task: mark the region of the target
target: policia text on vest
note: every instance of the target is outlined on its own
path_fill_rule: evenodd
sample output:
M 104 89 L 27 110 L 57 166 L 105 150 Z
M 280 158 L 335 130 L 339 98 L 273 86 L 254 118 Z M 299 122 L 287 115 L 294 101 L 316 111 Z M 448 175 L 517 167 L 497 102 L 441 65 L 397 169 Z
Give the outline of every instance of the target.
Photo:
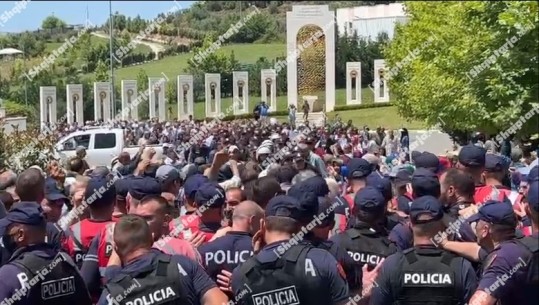
M 62 279 L 55 281 L 42 282 L 47 274 L 59 264 L 64 261 L 64 257 L 60 255 L 52 261 L 48 266 L 38 271 L 34 277 L 29 280 L 28 276 L 23 272 L 16 275 L 19 280 L 22 288 L 16 290 L 11 298 L 3 300 L 0 305 L 6 305 L 13 304 L 17 301 L 20 301 L 22 297 L 25 297 L 30 289 L 39 283 L 41 283 L 41 292 L 43 299 L 50 299 L 60 295 L 73 294 L 75 291 L 74 277 Z
M 121 301 L 125 299 L 131 292 L 137 288 L 140 288 L 141 286 L 137 279 L 133 279 L 133 281 L 132 285 L 128 287 L 124 290 L 123 295 L 119 295 L 113 298 L 110 294 L 108 295 L 107 296 L 108 304 L 119 305 Z M 129 302 L 127 303 L 131 303 L 133 302 Z

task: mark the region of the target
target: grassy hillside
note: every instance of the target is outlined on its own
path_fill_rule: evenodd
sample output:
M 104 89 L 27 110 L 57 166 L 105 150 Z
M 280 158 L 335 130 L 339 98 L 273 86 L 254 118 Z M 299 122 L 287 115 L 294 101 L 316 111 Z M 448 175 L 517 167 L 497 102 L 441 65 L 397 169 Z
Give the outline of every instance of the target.
M 169 79 L 176 79 L 176 75 L 183 74 L 184 69 L 187 68 L 187 61 L 193 56 L 192 52 L 187 54 L 181 54 L 176 56 L 166 57 L 160 60 L 140 65 L 117 69 L 115 73 L 115 83 L 119 84 L 121 80 L 136 79 L 137 74 L 140 69 L 144 69 L 149 77 L 161 77 L 163 72 Z M 269 59 L 273 59 L 279 56 L 284 56 L 286 53 L 285 44 L 237 44 L 235 45 L 228 45 L 221 48 L 218 52 L 222 52 L 228 55 L 233 51 L 237 60 L 242 63 L 254 63 L 261 57 L 265 57 Z M 89 73 L 86 77 L 92 76 Z
M 151 52 L 151 48 L 145 45 L 140 44 L 136 46 L 137 47 L 131 51 L 134 53 L 140 53 L 147 54 Z M 46 52 L 52 52 L 62 46 L 63 42 L 49 42 L 51 43 L 46 43 L 46 49 L 45 47 Z M 97 45 L 108 44 L 109 40 L 107 39 L 95 36 L 91 36 L 91 41 L 92 45 Z

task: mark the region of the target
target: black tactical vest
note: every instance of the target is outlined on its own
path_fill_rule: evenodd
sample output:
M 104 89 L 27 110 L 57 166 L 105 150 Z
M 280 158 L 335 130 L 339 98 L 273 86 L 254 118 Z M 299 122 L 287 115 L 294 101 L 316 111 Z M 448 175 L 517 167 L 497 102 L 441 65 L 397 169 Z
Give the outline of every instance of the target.
M 397 252 L 397 248 L 388 238 L 386 234 L 376 232 L 367 228 L 351 228 L 344 232 L 344 236 L 341 240 L 341 245 L 347 252 L 355 262 L 361 266 L 367 264 L 371 270 L 384 258 Z
M 528 250 L 532 255 L 530 260 L 526 262 L 527 274 L 526 281 L 525 285 L 526 285 L 525 291 L 527 298 L 529 304 L 537 304 L 539 301 L 539 296 L 537 292 L 537 287 L 539 287 L 539 242 L 537 237 L 528 236 L 515 240 L 518 242 Z
M 282 303 L 303 305 L 324 304 L 332 304 L 331 294 L 326 283 L 325 284 L 319 276 L 313 277 L 305 271 L 307 253 L 313 248 L 311 244 L 304 243 L 293 246 L 284 253 L 281 257 L 274 261 L 265 263 L 261 263 L 255 256 L 250 258 L 240 266 L 241 274 L 243 274 L 243 282 L 249 289 L 241 299 L 243 304 L 247 305 L 266 304 L 278 304 Z
M 182 276 L 179 272 L 177 264 L 170 263 L 171 256 L 164 254 L 158 254 L 153 265 L 150 265 L 133 274 L 128 275 L 122 274 L 111 280 L 105 287 L 109 294 L 107 298 L 110 304 L 114 299 L 119 305 L 134 304 L 159 305 L 177 305 L 188 304 L 185 291 L 180 280 Z
M 50 305 L 71 305 L 75 304 L 88 305 L 92 304 L 88 291 L 84 282 L 73 261 L 66 253 L 60 252 L 52 259 L 43 258 L 32 252 L 24 252 L 9 263 L 16 266 L 24 272 L 28 278 L 27 285 L 20 290 L 28 298 L 29 304 Z
M 399 289 L 394 290 L 398 293 L 396 300 L 398 305 L 452 305 L 460 302 L 457 296 L 462 296 L 463 292 L 457 290 L 456 276 L 462 270 L 455 270 L 450 266 L 453 259 L 457 257 L 450 252 L 437 249 L 432 249 L 410 248 L 403 252 L 405 258 L 399 277 Z

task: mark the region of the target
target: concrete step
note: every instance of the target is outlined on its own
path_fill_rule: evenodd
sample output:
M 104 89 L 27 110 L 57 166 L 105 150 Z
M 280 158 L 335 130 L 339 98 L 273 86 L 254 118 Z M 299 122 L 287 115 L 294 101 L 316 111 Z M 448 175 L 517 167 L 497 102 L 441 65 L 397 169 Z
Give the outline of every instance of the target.
M 318 112 L 314 113 L 309 113 L 308 117 L 309 125 L 309 126 L 314 127 L 323 127 L 325 124 L 325 120 L 326 118 L 325 113 L 321 112 Z M 303 113 L 297 112 L 296 115 L 296 126 L 298 126 L 305 125 L 305 121 L 303 118 Z

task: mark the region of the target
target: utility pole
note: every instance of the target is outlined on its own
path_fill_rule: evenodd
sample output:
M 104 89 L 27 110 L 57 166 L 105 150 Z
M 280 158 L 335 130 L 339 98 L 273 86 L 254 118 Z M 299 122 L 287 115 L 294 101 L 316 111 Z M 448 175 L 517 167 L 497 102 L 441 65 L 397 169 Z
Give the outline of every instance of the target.
M 111 99 L 111 113 L 112 117 L 115 117 L 116 113 L 115 112 L 115 104 L 114 83 L 114 67 L 113 62 L 114 64 L 113 57 L 113 23 L 112 6 L 112 2 L 113 1 L 109 0 L 109 33 L 110 39 L 109 43 L 110 49 L 109 55 L 110 65 L 110 80 L 109 78 L 111 93 L 110 91 Z

